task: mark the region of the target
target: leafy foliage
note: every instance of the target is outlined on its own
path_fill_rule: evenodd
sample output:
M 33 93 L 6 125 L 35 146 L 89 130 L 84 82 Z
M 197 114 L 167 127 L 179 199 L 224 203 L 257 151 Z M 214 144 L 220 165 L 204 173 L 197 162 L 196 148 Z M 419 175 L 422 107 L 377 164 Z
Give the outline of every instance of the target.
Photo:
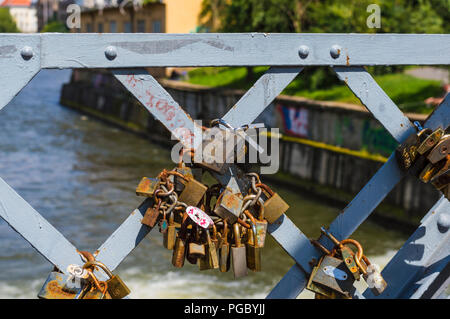
M 224 32 L 289 32 L 330 33 L 448 33 L 450 29 L 450 0 L 297 0 L 204 0 L 201 15 L 209 26 L 206 30 Z M 304 80 L 299 89 L 322 90 L 338 83 L 338 79 L 330 69 L 310 67 L 303 71 L 301 76 Z M 368 12 L 367 7 L 371 4 L 378 4 L 381 12 L 381 28 L 368 28 L 367 21 L 372 12 Z M 377 75 L 401 71 L 403 66 L 393 66 L 368 67 L 371 73 Z M 249 81 L 257 77 L 249 67 L 246 73 L 245 81 Z
M 68 32 L 68 30 L 65 24 L 59 21 L 53 20 L 51 21 L 50 21 L 45 25 L 41 31 L 42 32 L 57 32 L 61 33 Z
M 16 25 L 16 24 L 9 12 L 9 8 L 0 8 L 0 33 L 16 33 L 20 32 Z

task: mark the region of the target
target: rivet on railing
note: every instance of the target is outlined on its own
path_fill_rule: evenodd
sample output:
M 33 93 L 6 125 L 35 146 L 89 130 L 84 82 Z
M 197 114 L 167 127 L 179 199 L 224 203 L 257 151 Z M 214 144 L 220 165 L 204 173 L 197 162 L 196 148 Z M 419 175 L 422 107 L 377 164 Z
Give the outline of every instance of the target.
M 301 45 L 299 48 L 298 53 L 301 58 L 304 59 L 309 55 L 309 47 L 305 45 Z
M 20 53 L 23 59 L 26 60 L 30 60 L 33 56 L 34 55 L 33 50 L 30 46 L 26 46 L 22 48 Z
M 442 232 L 446 232 L 450 227 L 450 214 L 446 213 L 441 213 L 438 218 L 437 223 L 439 228 Z
M 105 51 L 105 55 L 108 60 L 114 60 L 117 56 L 117 52 L 116 47 L 112 46 L 108 46 Z
M 335 59 L 339 57 L 341 53 L 342 48 L 338 45 L 333 45 L 330 50 L 330 55 Z

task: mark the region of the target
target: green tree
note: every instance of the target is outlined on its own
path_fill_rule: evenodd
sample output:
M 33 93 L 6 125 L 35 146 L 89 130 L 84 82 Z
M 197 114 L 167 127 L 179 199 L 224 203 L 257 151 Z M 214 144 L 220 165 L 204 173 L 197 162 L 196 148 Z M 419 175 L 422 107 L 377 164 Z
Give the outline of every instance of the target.
M 0 8 L 0 33 L 15 33 L 20 32 L 16 25 L 16 24 L 9 12 L 9 8 Z
M 57 32 L 61 33 L 68 32 L 68 29 L 65 24 L 61 22 L 56 20 L 51 20 L 53 21 L 50 21 L 43 27 L 41 31 L 42 33 L 49 32 Z

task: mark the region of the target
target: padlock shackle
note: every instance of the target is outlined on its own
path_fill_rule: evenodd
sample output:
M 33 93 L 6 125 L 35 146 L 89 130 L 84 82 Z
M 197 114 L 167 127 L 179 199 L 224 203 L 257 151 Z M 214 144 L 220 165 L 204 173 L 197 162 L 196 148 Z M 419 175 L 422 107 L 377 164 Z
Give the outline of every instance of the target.
M 253 238 L 255 247 L 258 247 L 258 239 L 256 227 L 255 222 L 254 224 L 253 219 L 250 223 L 251 227 L 251 231 L 253 235 Z
M 256 184 L 256 187 L 263 188 L 270 196 L 270 197 L 274 196 L 275 192 L 267 185 L 263 183 L 260 183 Z
M 240 236 L 239 225 L 240 224 L 236 223 L 234 224 L 233 225 L 233 230 L 235 246 L 238 248 L 239 247 L 241 247 L 241 241 Z
M 83 265 L 83 269 L 91 269 L 95 267 L 96 266 L 100 268 L 111 278 L 113 277 L 113 273 L 108 269 L 106 265 L 101 262 L 95 260 L 93 261 L 89 261 Z

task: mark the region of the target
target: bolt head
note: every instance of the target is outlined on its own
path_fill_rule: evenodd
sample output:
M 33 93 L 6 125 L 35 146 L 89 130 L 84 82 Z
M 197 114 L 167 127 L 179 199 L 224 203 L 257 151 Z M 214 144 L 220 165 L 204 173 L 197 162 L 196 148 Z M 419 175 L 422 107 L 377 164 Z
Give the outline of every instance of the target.
M 309 47 L 305 45 L 303 45 L 299 47 L 298 53 L 301 58 L 304 59 L 309 55 Z
M 447 230 L 450 228 L 450 214 L 448 213 L 441 213 L 438 218 L 437 223 L 440 228 L 446 231 Z
M 341 53 L 342 49 L 339 45 L 333 45 L 330 50 L 330 53 L 331 57 L 335 59 L 339 57 Z
M 108 60 L 114 60 L 117 56 L 117 51 L 115 47 L 113 46 L 108 46 L 105 51 L 105 55 Z
M 33 56 L 34 55 L 33 50 L 30 46 L 26 46 L 22 48 L 20 53 L 23 59 L 26 60 L 30 60 Z

